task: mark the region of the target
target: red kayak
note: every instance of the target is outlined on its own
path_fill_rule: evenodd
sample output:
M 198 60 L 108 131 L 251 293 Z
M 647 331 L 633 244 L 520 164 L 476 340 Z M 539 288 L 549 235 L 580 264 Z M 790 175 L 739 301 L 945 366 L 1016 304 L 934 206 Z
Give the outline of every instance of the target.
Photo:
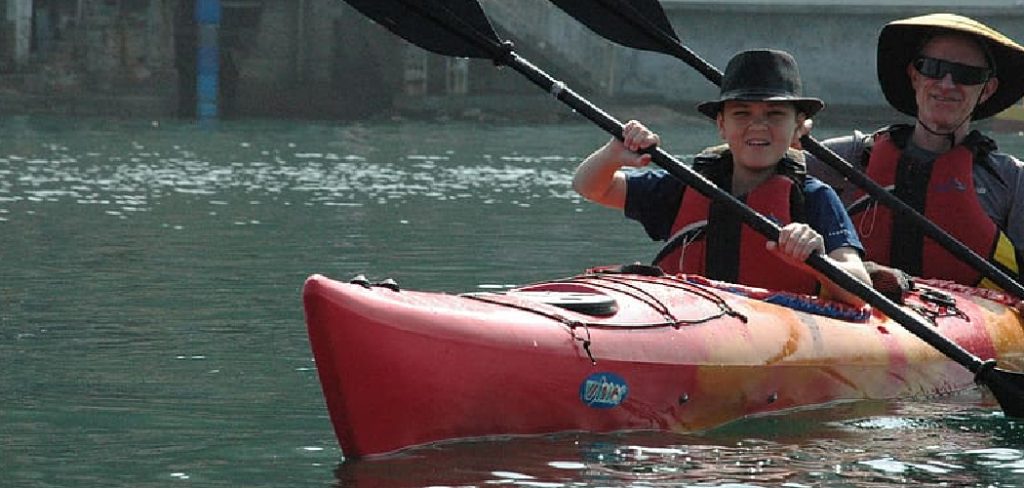
M 575 277 L 543 282 L 498 293 L 453 294 L 402 290 L 392 283 L 370 284 L 361 278 L 345 284 L 316 274 L 306 280 L 303 296 L 309 336 L 330 417 L 344 455 L 351 458 L 383 454 L 411 446 L 449 439 L 578 431 L 602 432 L 648 429 L 688 432 L 705 430 L 747 416 L 848 400 L 901 398 L 951 393 L 973 387 L 972 374 L 883 315 L 809 297 L 715 282 L 695 275 L 659 276 L 594 270 Z M 995 358 L 1004 369 L 1024 370 L 1024 326 L 1008 295 L 932 281 L 920 283 L 904 297 L 905 305 L 932 322 L 939 332 L 982 359 Z

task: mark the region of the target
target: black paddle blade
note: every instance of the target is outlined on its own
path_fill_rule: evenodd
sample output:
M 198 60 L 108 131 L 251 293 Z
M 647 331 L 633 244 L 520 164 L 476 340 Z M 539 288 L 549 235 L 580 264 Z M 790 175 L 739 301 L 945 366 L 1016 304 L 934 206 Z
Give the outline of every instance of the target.
M 663 10 L 657 0 L 551 0 L 551 2 L 599 35 L 619 44 L 638 49 L 669 53 L 666 46 L 680 42 Z M 668 39 L 657 39 L 665 35 Z
M 343 0 L 374 21 L 406 40 L 424 49 L 447 56 L 494 59 L 498 52 L 499 40 L 492 26 L 476 0 Z
M 1011 372 L 995 368 L 978 378 L 979 382 L 988 387 L 999 403 L 1007 417 L 1018 418 L 1024 418 L 1024 373 Z
M 549 0 L 560 8 L 599 35 L 624 46 L 666 54 L 678 58 L 694 68 L 715 85 L 721 85 L 722 74 L 719 70 L 681 43 L 666 16 L 658 0 Z

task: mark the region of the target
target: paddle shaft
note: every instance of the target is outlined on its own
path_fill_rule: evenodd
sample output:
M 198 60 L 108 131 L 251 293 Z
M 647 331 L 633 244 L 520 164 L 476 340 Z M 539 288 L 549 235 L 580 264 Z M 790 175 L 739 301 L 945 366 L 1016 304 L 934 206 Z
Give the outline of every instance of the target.
M 831 167 L 895 213 L 907 217 L 922 229 L 923 233 L 956 257 L 971 266 L 1004 290 L 1020 298 L 1024 298 L 1024 286 L 958 240 L 913 208 L 879 185 L 834 152 L 822 145 L 809 135 L 805 135 L 800 139 L 804 149 Z M 716 86 L 721 86 L 722 74 L 719 70 L 674 38 L 661 30 L 655 23 L 646 19 L 633 8 L 615 8 L 623 6 L 616 0 L 602 0 L 597 2 L 614 14 L 619 15 L 635 27 L 637 32 L 643 32 L 650 40 L 663 47 L 662 51 L 681 60 L 699 72 Z
M 920 318 L 912 315 L 882 295 L 868 284 L 862 282 L 843 270 L 822 254 L 812 254 L 805 262 L 839 286 L 864 300 L 907 328 L 911 332 L 972 372 L 977 374 L 986 363 L 935 331 Z M 750 227 L 772 241 L 777 241 L 780 233 L 780 227 L 672 156 L 660 148 L 656 147 L 641 151 L 651 155 L 654 163 L 705 196 L 719 203 L 724 203 L 741 217 Z M 603 129 L 617 139 L 622 140 L 623 124 L 570 89 L 512 51 L 507 51 L 502 59 L 496 61 L 509 66 Z
M 448 56 L 488 57 L 498 64 L 508 65 L 616 138 L 622 140 L 623 125 L 603 111 L 515 53 L 510 43 L 500 43 L 475 0 L 451 3 L 463 8 L 461 17 L 439 1 L 407 0 L 345 0 L 369 17 L 413 43 Z M 920 317 L 910 314 L 867 285 L 848 274 L 823 255 L 815 254 L 805 260 L 809 265 L 835 283 L 887 314 L 905 328 L 975 374 L 975 380 L 989 387 L 993 391 L 1007 415 L 1024 417 L 1024 375 L 995 368 L 995 360 L 983 361 L 929 327 Z M 728 206 L 756 231 L 773 241 L 777 241 L 781 229 L 772 222 L 659 148 L 652 147 L 642 151 L 651 155 L 654 162 L 710 199 Z M 442 29 L 424 33 L 418 28 L 416 16 L 412 13 L 430 21 L 430 26 Z M 467 42 L 476 49 L 466 49 Z
M 983 361 L 939 333 L 918 317 L 907 312 L 866 284 L 854 278 L 822 255 L 814 254 L 805 262 L 835 283 L 882 311 L 909 331 L 973 373 L 977 382 L 989 387 L 1007 416 L 1024 418 L 1024 374 L 997 369 L 995 359 Z M 800 139 L 809 152 L 834 168 L 895 212 L 906 214 L 923 227 L 923 232 L 1006 290 L 1024 298 L 1021 285 L 958 241 L 906 204 L 882 188 L 833 152 L 806 135 Z M 721 85 L 722 73 L 702 59 L 675 38 L 659 4 L 653 0 L 644 5 L 624 0 L 600 0 L 586 3 L 581 1 L 555 2 L 599 33 L 603 32 L 572 12 L 582 6 L 589 18 L 596 14 L 598 5 L 623 18 L 649 41 L 653 41 L 657 50 L 678 58 L 695 68 L 717 87 Z M 713 200 L 727 202 L 751 227 L 771 240 L 778 240 L 779 227 L 656 147 L 648 152 L 655 163 Z M 667 33 L 640 11 L 646 4 L 648 13 L 657 11 L 667 28 Z M 611 38 L 621 38 L 623 32 L 616 32 Z M 641 43 L 640 49 L 650 49 L 648 43 Z M 589 118 L 592 114 L 576 109 Z M 621 130 L 612 134 L 620 138 Z
M 986 363 L 932 329 L 920 318 L 910 314 L 870 286 L 853 277 L 821 254 L 812 254 L 805 262 L 839 286 L 887 314 L 917 336 L 977 375 Z M 493 59 L 496 64 L 509 66 L 617 139 L 623 140 L 623 124 L 607 113 L 519 55 L 513 49 L 511 43 L 499 43 L 468 28 L 457 28 L 463 38 L 494 54 Z M 748 225 L 771 241 L 778 241 L 780 229 L 778 225 L 752 209 L 660 148 L 654 147 L 643 151 L 651 155 L 653 162 L 709 199 L 726 205 L 740 216 Z M 434 15 L 430 14 L 430 18 L 440 22 Z M 693 56 L 695 60 L 702 61 L 699 57 Z

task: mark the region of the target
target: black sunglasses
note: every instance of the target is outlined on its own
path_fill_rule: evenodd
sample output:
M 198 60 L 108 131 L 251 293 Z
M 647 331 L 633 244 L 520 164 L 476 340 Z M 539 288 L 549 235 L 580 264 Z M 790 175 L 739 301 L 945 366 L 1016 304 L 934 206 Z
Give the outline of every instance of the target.
M 983 83 L 989 80 L 993 70 L 934 58 L 922 56 L 916 59 L 913 64 L 916 70 L 926 77 L 939 80 L 944 78 L 946 74 L 951 74 L 953 82 L 963 85 L 975 85 Z

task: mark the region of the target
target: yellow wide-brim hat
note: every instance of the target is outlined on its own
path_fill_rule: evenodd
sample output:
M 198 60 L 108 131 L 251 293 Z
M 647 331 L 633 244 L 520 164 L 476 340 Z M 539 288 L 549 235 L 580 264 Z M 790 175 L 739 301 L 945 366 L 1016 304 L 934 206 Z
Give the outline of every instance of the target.
M 1024 47 L 997 31 L 971 18 L 949 13 L 936 13 L 889 22 L 882 30 L 879 36 L 877 58 L 877 72 L 881 88 L 888 102 L 899 111 L 916 118 L 918 109 L 914 92 L 907 71 L 907 66 L 914 61 L 923 42 L 926 38 L 943 33 L 958 33 L 974 36 L 986 44 L 995 66 L 995 75 L 999 81 L 997 91 L 988 99 L 977 106 L 972 116 L 972 120 L 981 120 L 992 116 L 1006 109 L 1024 96 Z

